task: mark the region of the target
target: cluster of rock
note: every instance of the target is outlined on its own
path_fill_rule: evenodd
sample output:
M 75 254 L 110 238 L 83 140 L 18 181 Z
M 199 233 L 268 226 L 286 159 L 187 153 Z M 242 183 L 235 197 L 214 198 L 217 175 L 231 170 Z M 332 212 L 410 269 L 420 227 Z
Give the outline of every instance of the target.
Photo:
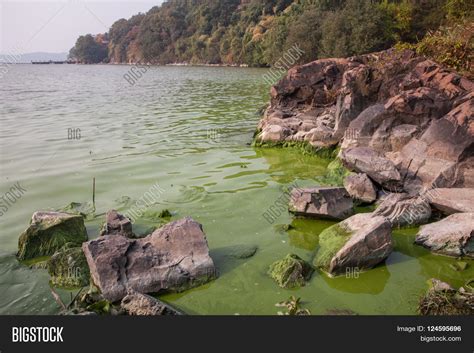
M 174 291 L 178 292 L 201 285 L 217 277 L 217 271 L 210 256 L 207 241 L 201 225 L 189 217 L 169 223 L 143 238 L 135 239 L 129 219 L 114 210 L 107 212 L 106 221 L 98 239 L 88 240 L 83 216 L 59 212 L 34 212 L 30 225 L 20 236 L 17 256 L 19 260 L 34 263 L 38 257 L 42 264 L 33 266 L 48 268 L 53 285 L 63 287 L 84 287 L 90 284 L 97 288 L 100 294 L 92 303 L 88 303 L 86 307 L 97 307 L 100 302 L 109 303 L 120 302 L 121 310 L 130 315 L 165 315 L 177 313 L 174 309 L 145 294 Z
M 317 148 L 339 149 L 338 156 L 344 167 L 353 173 L 344 179 L 344 188 L 326 188 L 318 187 L 293 190 L 289 210 L 299 216 L 337 219 L 344 221 L 320 234 L 320 246 L 314 261 L 315 265 L 332 274 L 339 274 L 352 267 L 369 268 L 385 260 L 392 250 L 391 228 L 422 225 L 416 239 L 417 244 L 444 255 L 474 257 L 474 83 L 409 50 L 401 51 L 391 50 L 344 59 L 323 59 L 291 69 L 285 77 L 271 89 L 271 102 L 259 124 L 256 141 L 263 144 L 305 143 Z M 354 215 L 352 200 L 359 205 L 377 202 L 377 209 L 370 214 Z M 436 222 L 424 226 L 433 219 L 447 217 Z

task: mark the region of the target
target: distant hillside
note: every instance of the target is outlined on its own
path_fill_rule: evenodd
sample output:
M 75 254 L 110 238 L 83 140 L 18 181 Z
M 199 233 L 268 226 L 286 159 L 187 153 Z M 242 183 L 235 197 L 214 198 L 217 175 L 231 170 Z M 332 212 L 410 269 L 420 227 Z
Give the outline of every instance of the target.
M 300 49 L 296 62 L 301 63 L 324 57 L 343 57 L 376 51 L 390 47 L 397 43 L 415 44 L 428 33 L 446 25 L 468 21 L 472 22 L 473 7 L 471 0 L 218 0 L 168 0 L 160 6 L 153 7 L 145 14 L 138 14 L 128 19 L 120 19 L 114 23 L 107 34 L 81 36 L 70 53 L 72 57 L 82 62 L 138 63 L 245 64 L 253 66 L 267 66 L 276 63 L 286 51 L 296 45 Z
M 56 53 L 36 52 L 31 53 L 17 54 L 12 55 L 6 54 L 0 54 L 0 62 L 15 63 L 31 63 L 31 61 L 50 61 L 48 60 L 57 61 L 63 61 L 67 59 L 68 53 Z

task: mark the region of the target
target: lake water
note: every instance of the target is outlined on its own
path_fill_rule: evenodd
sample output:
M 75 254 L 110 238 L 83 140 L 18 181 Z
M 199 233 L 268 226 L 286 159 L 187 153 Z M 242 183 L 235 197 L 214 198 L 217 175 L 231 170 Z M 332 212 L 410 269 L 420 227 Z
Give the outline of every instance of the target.
M 474 263 L 461 273 L 451 267 L 457 260 L 434 255 L 412 244 L 416 229 L 394 231 L 395 250 L 384 265 L 360 274 L 357 278 L 330 278 L 317 271 L 306 286 L 295 290 L 282 290 L 266 274 L 269 265 L 289 253 L 295 253 L 310 262 L 318 240 L 318 234 L 333 222 L 312 220 L 294 220 L 286 212 L 272 225 L 262 215 L 281 195 L 283 189 L 296 181 L 300 186 L 315 185 L 317 177 L 324 174 L 328 161 L 292 149 L 254 148 L 250 146 L 259 118 L 257 111 L 269 100 L 269 86 L 263 81 L 264 69 L 175 67 L 157 67 L 149 69 L 133 87 L 123 78 L 130 66 L 14 65 L 0 81 L 1 128 L 0 133 L 1 168 L 0 193 L 4 194 L 17 182 L 28 191 L 0 217 L 0 314 L 49 314 L 59 312 L 51 295 L 46 270 L 32 270 L 18 263 L 14 256 L 19 235 L 27 226 L 33 211 L 45 209 L 57 209 L 71 202 L 90 202 L 92 198 L 92 179 L 96 177 L 96 217 L 86 221 L 89 238 L 97 237 L 106 211 L 113 208 L 126 212 L 131 204 L 157 183 L 164 191 L 157 203 L 133 226 L 136 232 L 144 231 L 156 222 L 151 215 L 168 208 L 177 219 L 188 215 L 203 224 L 213 258 L 220 273 L 219 278 L 211 283 L 183 293 L 162 295 L 162 299 L 189 313 L 196 314 L 276 314 L 280 309 L 274 305 L 292 295 L 302 298 L 303 306 L 315 314 L 323 314 L 330 310 L 351 310 L 360 314 L 415 314 L 419 296 L 426 290 L 428 278 L 437 277 L 458 287 L 474 276 Z M 258 251 L 252 258 L 238 260 L 228 256 L 235 245 L 258 245 Z M 279 225 L 291 223 L 295 228 L 286 232 Z M 70 292 L 61 289 L 60 295 L 69 299 Z M 75 137 L 70 131 L 80 132 Z

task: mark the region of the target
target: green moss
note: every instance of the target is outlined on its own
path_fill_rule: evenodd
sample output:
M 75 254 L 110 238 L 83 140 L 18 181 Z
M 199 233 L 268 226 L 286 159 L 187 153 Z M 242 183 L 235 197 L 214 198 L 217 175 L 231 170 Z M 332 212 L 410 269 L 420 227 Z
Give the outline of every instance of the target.
M 336 186 L 343 186 L 344 179 L 351 173 L 348 169 L 346 169 L 339 158 L 335 158 L 327 167 L 327 170 L 325 175 L 316 179 L 323 185 Z
M 75 215 L 51 221 L 42 221 L 37 223 L 33 223 L 19 236 L 19 249 L 17 256 L 20 261 L 40 257 L 52 255 L 66 244 L 71 243 L 76 246 L 80 246 L 88 239 L 83 217 Z
M 167 209 L 162 210 L 159 214 L 159 218 L 171 218 L 172 216 L 171 212 Z
M 284 259 L 277 261 L 270 266 L 268 273 L 277 283 L 281 288 L 292 288 L 300 286 L 304 286 L 306 281 L 309 280 L 314 270 L 311 265 L 306 262 L 296 255 L 292 254 L 288 254 Z
M 319 237 L 319 248 L 313 261 L 313 265 L 326 271 L 329 267 L 331 260 L 344 245 L 350 239 L 351 233 L 346 230 L 339 225 L 341 224 L 337 224 L 328 228 L 321 233 Z
M 90 273 L 86 258 L 81 247 L 75 247 L 71 248 L 63 248 L 51 257 L 48 262 L 48 271 L 51 276 L 51 283 L 55 286 L 70 288 L 83 287 L 89 284 Z
M 253 147 L 276 148 L 293 148 L 299 150 L 300 153 L 310 155 L 315 155 L 321 158 L 326 159 L 332 159 L 336 157 L 338 152 L 337 148 L 335 146 L 329 147 L 316 147 L 305 141 L 283 141 L 267 142 L 263 142 L 255 138 L 252 144 Z

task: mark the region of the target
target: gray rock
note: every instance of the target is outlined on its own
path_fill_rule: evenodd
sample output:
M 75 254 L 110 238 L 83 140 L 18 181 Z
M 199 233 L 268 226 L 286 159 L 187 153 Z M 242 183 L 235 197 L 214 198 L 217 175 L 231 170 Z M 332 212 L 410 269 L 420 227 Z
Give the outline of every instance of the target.
M 425 197 L 434 208 L 447 215 L 450 215 L 456 213 L 474 213 L 474 188 L 438 188 L 429 190 L 424 195 Z
M 130 220 L 126 217 L 120 214 L 115 210 L 111 210 L 106 213 L 106 222 L 103 227 L 100 233 L 101 236 L 110 235 L 119 235 L 131 238 L 135 237 L 132 230 L 132 224 Z
M 332 275 L 337 275 L 360 270 L 371 268 L 383 261 L 390 255 L 393 249 L 390 223 L 383 217 L 367 213 L 362 214 L 357 214 L 346 220 L 324 230 L 319 236 L 319 248 L 314 259 L 314 265 Z
M 420 225 L 428 222 L 432 213 L 429 205 L 422 197 L 412 197 L 408 194 L 404 193 L 392 193 L 385 197 L 373 214 L 386 217 L 390 222 L 393 227 L 402 227 Z
M 366 174 L 361 173 L 359 174 L 352 174 L 345 178 L 344 182 L 344 186 L 349 194 L 352 198 L 363 203 L 370 203 L 374 202 L 377 198 L 377 191 L 373 183 Z
M 367 147 L 355 147 L 341 150 L 340 157 L 345 167 L 352 171 L 366 174 L 373 180 L 384 187 L 388 188 L 391 190 L 396 190 L 400 189 L 402 179 L 399 172 L 393 162 L 386 158 L 380 155 L 372 149 Z
M 463 256 L 474 258 L 474 213 L 456 213 L 440 221 L 423 226 L 420 229 L 415 240 L 416 244 L 424 246 L 433 252 L 445 255 L 458 257 Z
M 288 210 L 298 216 L 312 217 L 317 218 L 325 218 L 341 220 L 351 216 L 354 212 L 352 199 L 348 193 L 344 188 L 334 187 L 317 187 L 313 188 L 293 189 L 291 193 L 291 197 Z
M 19 236 L 19 249 L 17 254 L 18 260 L 25 260 L 45 256 L 50 256 L 63 247 L 67 243 L 77 246 L 81 246 L 88 238 L 83 216 L 78 215 L 74 215 L 62 212 L 58 212 L 38 211 L 33 214 L 29 227 Z
M 121 236 L 106 236 L 87 242 L 82 246 L 91 271 L 91 277 L 106 299 L 113 302 L 122 299 L 130 288 L 141 293 L 157 293 L 161 291 L 182 291 L 203 284 L 217 277 L 217 272 L 209 253 L 207 241 L 201 225 L 188 217 L 170 223 L 157 230 L 152 234 L 142 239 L 131 239 Z
M 182 315 L 182 313 L 168 305 L 155 298 L 151 296 L 139 293 L 135 291 L 129 291 L 129 293 L 122 299 L 121 303 L 121 307 L 128 315 L 135 316 L 155 316 Z

